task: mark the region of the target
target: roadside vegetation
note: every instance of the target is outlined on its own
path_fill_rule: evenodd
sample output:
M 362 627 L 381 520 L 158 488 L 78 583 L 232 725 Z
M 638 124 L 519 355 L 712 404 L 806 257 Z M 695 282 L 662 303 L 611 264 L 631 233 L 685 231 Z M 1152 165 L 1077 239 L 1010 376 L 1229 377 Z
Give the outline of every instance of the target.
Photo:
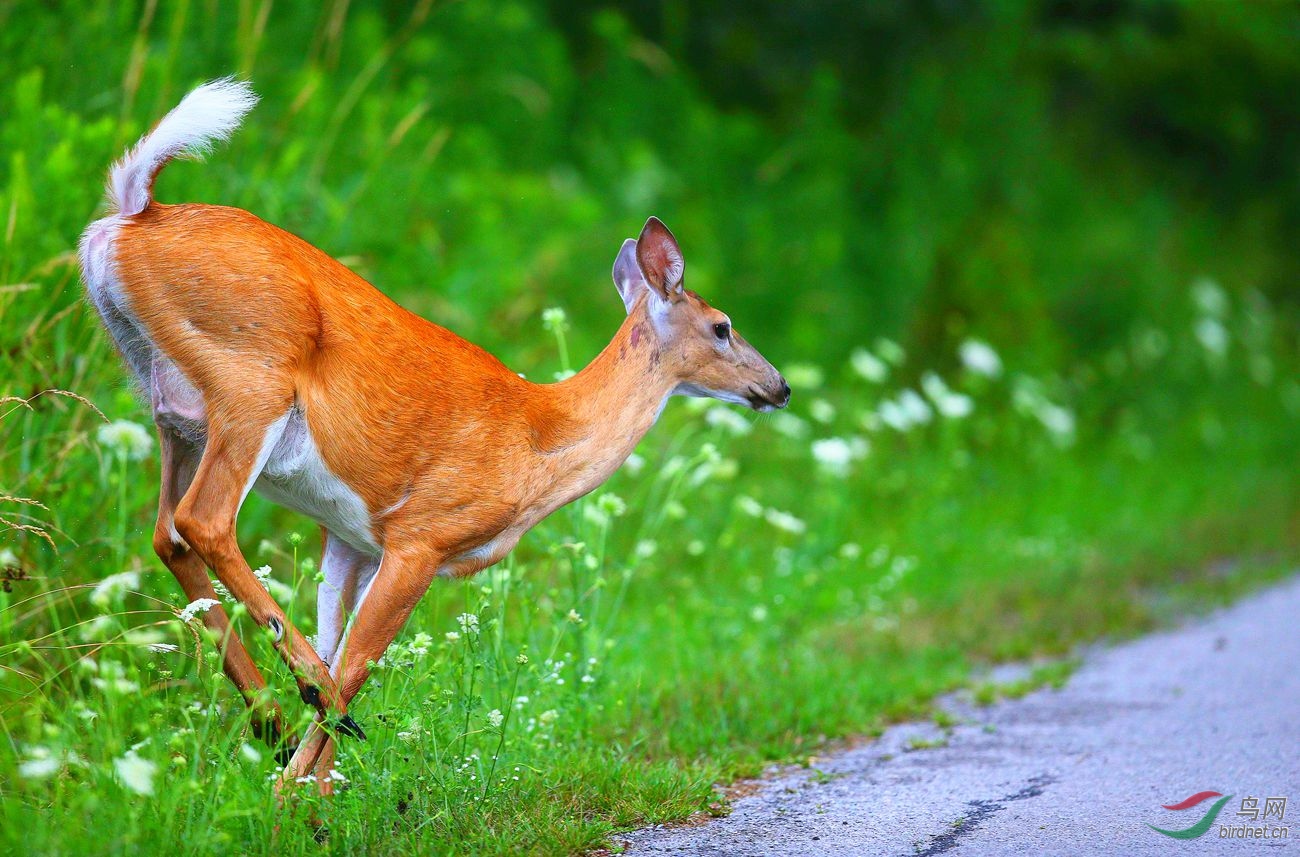
M 1271 52 L 1269 18 L 1215 6 L 1168 6 L 1174 30 L 1136 15 L 1122 36 L 1107 23 L 1059 20 L 1030 3 L 1002 23 L 1036 35 L 1031 48 L 961 16 L 941 27 L 905 17 L 877 24 L 930 46 L 890 66 L 865 94 L 843 66 L 786 69 L 803 86 L 763 107 L 725 96 L 716 69 L 622 13 L 530 4 L 413 5 L 114 4 L 88 9 L 0 6 L 0 371 L 0 852 L 322 854 L 306 815 L 327 823 L 326 853 L 572 853 L 603 846 L 617 830 L 718 808 L 714 785 L 926 713 L 937 693 L 982 685 L 982 669 L 994 662 L 1066 655 L 1076 643 L 1131 634 L 1292 571 L 1300 551 L 1300 365 L 1291 241 L 1296 153 L 1273 157 L 1266 106 L 1243 99 L 1232 76 L 1202 95 L 1238 109 L 1236 126 L 1187 108 L 1178 82 L 1209 54 L 1270 92 L 1300 75 L 1293 51 Z M 561 376 L 596 354 L 622 318 L 608 271 L 620 243 L 656 213 L 677 233 L 691 285 L 784 371 L 794 391 L 790 410 L 762 417 L 711 401 L 677 400 L 610 484 L 541 524 L 506 562 L 466 583 L 437 582 L 352 708 L 369 739 L 340 745 L 336 797 L 276 810 L 273 753 L 256 741 L 197 614 L 150 548 L 159 469 L 149 416 L 80 291 L 74 243 L 99 206 L 105 168 L 195 82 L 233 72 L 249 76 L 264 100 L 230 145 L 201 165 L 175 164 L 159 182 L 159 200 L 238 204 L 313 241 L 414 310 L 480 343 L 535 381 Z M 320 542 L 312 524 L 252 498 L 240 518 L 245 554 L 296 623 L 312 631 Z M 289 714 L 309 719 L 268 641 L 245 620 L 240 629 Z M 1132 131 L 1120 120 L 1135 104 L 1165 132 Z M 1199 160 L 1207 149 L 1229 152 L 1217 177 Z M 1151 141 L 1177 136 L 1177 160 Z

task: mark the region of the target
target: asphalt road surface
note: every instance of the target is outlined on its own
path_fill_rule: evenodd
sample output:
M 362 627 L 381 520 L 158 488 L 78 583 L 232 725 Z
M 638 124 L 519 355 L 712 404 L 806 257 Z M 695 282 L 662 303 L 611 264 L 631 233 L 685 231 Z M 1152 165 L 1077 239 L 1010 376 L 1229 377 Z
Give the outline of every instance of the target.
M 941 747 L 910 750 L 915 741 L 945 740 L 945 733 L 931 723 L 891 727 L 880 740 L 819 759 L 813 769 L 778 773 L 754 795 L 737 800 L 732 815 L 697 826 L 653 828 L 622 835 L 630 854 L 785 855 L 1120 855 L 1300 853 L 1300 581 L 1299 577 L 1178 628 L 1113 648 L 1089 650 L 1067 686 L 978 709 L 956 696 L 943 704 L 960 719 Z M 1170 838 L 1148 825 L 1171 831 L 1206 828 L 1200 837 Z M 1204 792 L 1217 792 L 1184 809 L 1167 810 Z

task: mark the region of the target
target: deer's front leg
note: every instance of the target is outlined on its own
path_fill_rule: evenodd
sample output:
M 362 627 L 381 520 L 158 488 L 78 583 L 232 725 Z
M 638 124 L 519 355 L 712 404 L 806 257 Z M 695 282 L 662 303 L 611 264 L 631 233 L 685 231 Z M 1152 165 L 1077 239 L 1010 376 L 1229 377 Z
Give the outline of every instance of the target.
M 369 665 L 379 660 L 405 624 L 416 605 L 427 590 L 442 558 L 434 551 L 405 552 L 391 546 L 386 549 L 378 571 L 363 594 L 357 611 L 341 645 L 341 652 L 333 668 L 338 678 L 338 688 L 344 706 L 352 700 L 369 675 Z M 328 791 L 329 787 L 320 776 L 319 758 L 327 758 L 332 768 L 333 750 L 332 739 L 319 720 L 310 727 L 284 771 L 277 788 L 281 790 L 316 770 L 320 789 Z

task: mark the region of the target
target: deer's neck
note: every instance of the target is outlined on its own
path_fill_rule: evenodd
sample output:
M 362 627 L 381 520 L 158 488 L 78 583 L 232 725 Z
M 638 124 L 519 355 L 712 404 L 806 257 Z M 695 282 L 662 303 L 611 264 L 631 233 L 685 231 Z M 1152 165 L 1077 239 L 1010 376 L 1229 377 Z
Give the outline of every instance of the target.
M 670 371 L 643 302 L 627 317 L 610 343 L 590 364 L 571 378 L 549 387 L 557 406 L 571 426 L 573 441 L 547 455 L 557 507 L 592 491 L 610 477 L 654 424 L 677 383 Z

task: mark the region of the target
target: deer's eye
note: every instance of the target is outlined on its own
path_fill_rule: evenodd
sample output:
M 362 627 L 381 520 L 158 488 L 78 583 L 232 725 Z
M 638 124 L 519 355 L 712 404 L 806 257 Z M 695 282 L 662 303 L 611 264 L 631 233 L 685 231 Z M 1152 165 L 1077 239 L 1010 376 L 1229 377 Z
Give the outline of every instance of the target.
M 713 331 L 718 340 L 724 341 L 728 340 L 731 332 L 731 326 L 727 321 L 713 325 Z

